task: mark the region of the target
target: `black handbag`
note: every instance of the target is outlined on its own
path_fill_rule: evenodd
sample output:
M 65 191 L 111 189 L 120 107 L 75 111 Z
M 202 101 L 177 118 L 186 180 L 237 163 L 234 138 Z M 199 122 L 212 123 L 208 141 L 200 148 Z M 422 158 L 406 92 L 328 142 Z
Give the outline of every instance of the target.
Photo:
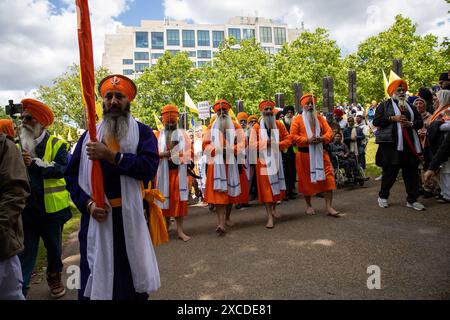
M 395 125 L 395 123 L 391 123 L 386 127 L 381 127 L 377 128 L 377 130 L 375 134 L 375 142 L 376 144 L 385 143 L 395 143 L 393 125 Z

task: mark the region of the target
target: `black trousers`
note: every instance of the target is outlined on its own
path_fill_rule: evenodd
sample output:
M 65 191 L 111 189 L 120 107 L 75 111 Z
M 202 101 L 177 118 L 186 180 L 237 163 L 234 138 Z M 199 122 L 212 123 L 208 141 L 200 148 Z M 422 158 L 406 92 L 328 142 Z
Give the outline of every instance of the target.
M 406 190 L 407 196 L 406 200 L 410 203 L 416 202 L 419 195 L 419 187 L 420 181 L 418 171 L 418 164 L 414 164 L 410 161 L 406 161 L 398 165 L 392 165 L 383 167 L 382 179 L 381 184 L 381 189 L 379 193 L 379 197 L 384 199 L 388 199 L 390 194 L 390 190 L 395 182 L 400 169 L 402 170 L 402 175 L 404 182 Z
M 286 187 L 286 194 L 287 196 L 291 196 L 294 194 L 295 190 L 296 177 L 297 177 L 296 173 L 295 160 L 295 153 L 291 150 L 291 146 L 286 153 L 282 153 L 282 157 Z

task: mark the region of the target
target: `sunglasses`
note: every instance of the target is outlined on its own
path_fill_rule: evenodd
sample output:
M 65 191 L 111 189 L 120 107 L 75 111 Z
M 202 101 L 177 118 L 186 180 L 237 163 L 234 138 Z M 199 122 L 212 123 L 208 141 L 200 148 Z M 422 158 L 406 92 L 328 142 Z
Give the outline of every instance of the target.
M 29 121 L 27 122 L 31 122 L 34 118 L 30 115 L 25 115 L 27 116 L 22 116 L 21 115 L 20 120 L 24 121 L 23 120 Z

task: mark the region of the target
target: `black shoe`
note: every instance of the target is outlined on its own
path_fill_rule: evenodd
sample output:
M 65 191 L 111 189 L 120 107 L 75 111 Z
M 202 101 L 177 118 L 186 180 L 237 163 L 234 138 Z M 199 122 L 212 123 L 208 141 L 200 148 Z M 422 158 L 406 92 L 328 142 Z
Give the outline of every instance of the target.
M 425 199 L 428 199 L 433 197 L 433 196 L 432 192 L 426 191 L 425 190 L 422 197 Z
M 235 207 L 237 209 L 241 209 L 242 205 L 241 207 L 241 204 L 236 204 Z
M 316 196 L 320 198 L 324 198 L 324 197 L 323 193 L 317 193 Z

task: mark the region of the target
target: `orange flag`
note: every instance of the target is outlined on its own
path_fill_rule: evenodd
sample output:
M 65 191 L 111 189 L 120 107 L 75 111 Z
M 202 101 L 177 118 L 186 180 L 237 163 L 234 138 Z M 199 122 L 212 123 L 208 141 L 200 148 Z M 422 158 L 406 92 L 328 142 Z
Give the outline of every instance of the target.
M 95 97 L 95 83 L 94 72 L 93 53 L 91 29 L 89 11 L 88 0 L 76 0 L 78 27 L 78 38 L 80 58 L 80 75 L 83 98 L 87 112 L 88 131 L 92 141 L 96 142 L 96 120 Z M 97 206 L 104 208 L 104 193 L 103 178 L 99 160 L 93 160 L 92 175 L 92 197 Z

